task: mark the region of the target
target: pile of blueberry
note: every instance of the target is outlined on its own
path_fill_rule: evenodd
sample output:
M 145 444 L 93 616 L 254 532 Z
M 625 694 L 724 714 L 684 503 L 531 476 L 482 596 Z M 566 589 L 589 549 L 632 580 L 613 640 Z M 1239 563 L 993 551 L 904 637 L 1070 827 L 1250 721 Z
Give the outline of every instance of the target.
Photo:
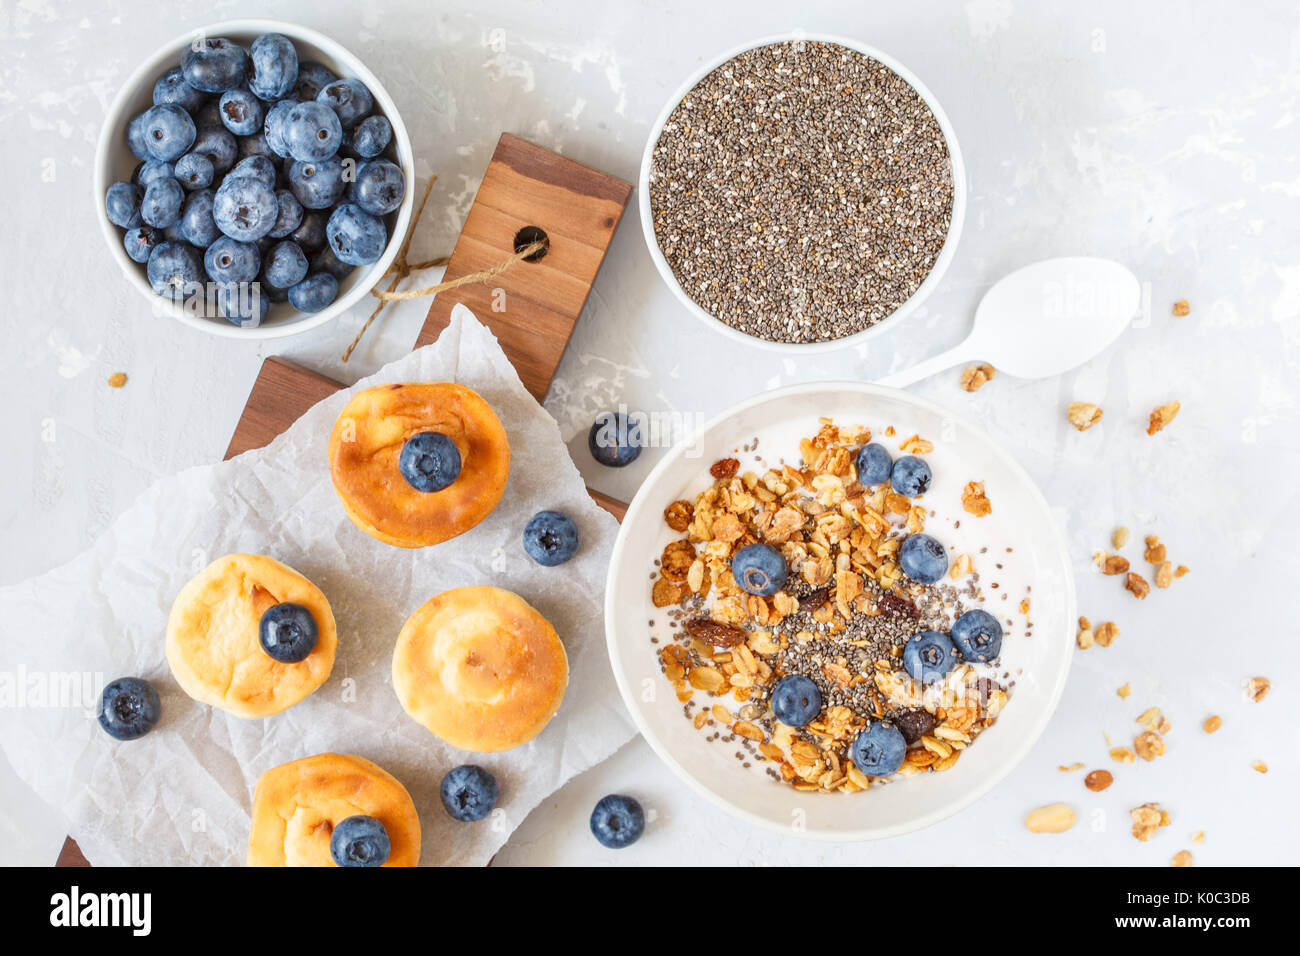
M 372 93 L 356 79 L 340 78 L 319 63 L 300 61 L 292 41 L 279 34 L 263 34 L 246 49 L 227 38 L 200 38 L 184 51 L 180 64 L 159 77 L 153 91 L 153 106 L 132 118 L 126 130 L 127 144 L 140 162 L 128 182 L 113 183 L 104 199 L 109 220 L 124 230 L 124 248 L 133 260 L 146 265 L 151 288 L 165 299 L 203 305 L 203 314 L 220 316 L 241 327 L 258 326 L 272 303 L 286 302 L 302 313 L 320 312 L 336 299 L 341 277 L 380 258 L 389 240 L 384 217 L 399 209 L 407 188 L 401 168 L 383 156 L 394 136 L 389 120 L 374 112 Z

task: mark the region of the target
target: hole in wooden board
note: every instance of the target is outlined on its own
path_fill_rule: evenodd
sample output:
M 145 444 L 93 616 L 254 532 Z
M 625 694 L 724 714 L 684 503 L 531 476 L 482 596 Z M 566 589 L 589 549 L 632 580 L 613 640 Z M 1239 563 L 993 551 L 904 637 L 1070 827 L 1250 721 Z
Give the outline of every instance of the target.
M 546 240 L 548 245 L 523 259 L 527 262 L 535 262 L 543 258 L 549 250 L 549 237 L 543 230 L 535 226 L 526 226 L 519 230 L 514 237 L 514 251 L 518 253 L 532 244 L 539 241 Z

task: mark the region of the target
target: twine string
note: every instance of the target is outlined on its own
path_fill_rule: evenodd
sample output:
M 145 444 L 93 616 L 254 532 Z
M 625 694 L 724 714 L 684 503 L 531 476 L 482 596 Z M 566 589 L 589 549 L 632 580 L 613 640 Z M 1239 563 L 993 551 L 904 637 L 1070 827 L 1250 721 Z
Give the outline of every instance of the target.
M 386 291 L 377 286 L 370 292 L 379 302 L 342 355 L 342 361 L 346 363 L 368 329 L 389 301 L 404 301 L 435 294 L 489 279 L 501 274 L 517 263 L 547 248 L 550 240 L 543 238 L 527 245 L 496 266 L 452 280 L 419 289 L 397 292 L 397 286 L 413 272 L 447 265 L 449 257 L 445 256 L 409 264 L 407 257 L 413 237 L 436 179 L 436 174 L 428 181 L 409 230 L 394 262 L 381 278 L 393 277 Z

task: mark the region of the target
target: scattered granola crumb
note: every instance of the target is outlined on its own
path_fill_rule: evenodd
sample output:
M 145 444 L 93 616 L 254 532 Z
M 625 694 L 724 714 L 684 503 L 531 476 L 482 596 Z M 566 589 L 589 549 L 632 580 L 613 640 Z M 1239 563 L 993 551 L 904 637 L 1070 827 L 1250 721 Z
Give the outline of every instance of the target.
M 961 498 L 963 509 L 967 512 L 977 517 L 982 517 L 991 513 L 991 504 L 986 494 L 983 481 L 973 481 L 967 483 L 962 492 Z
M 1172 311 L 1174 316 L 1183 317 L 1190 314 L 1190 306 L 1188 300 L 1183 299 L 1174 303 Z
M 1208 734 L 1216 732 L 1222 725 L 1222 718 L 1217 715 L 1213 715 L 1204 721 L 1203 726 L 1203 731 Z
M 1109 647 L 1113 641 L 1115 637 L 1119 636 L 1120 632 L 1119 628 L 1112 622 L 1104 622 L 1096 628 L 1094 635 L 1097 644 L 1104 647 Z
M 680 500 L 674 502 L 667 507 L 664 512 L 665 521 L 672 530 L 681 533 L 687 531 L 690 525 L 693 514 L 693 506 L 690 501 Z
M 1130 810 L 1130 816 L 1133 823 L 1132 830 L 1132 835 L 1141 842 L 1146 842 L 1161 827 L 1168 826 L 1171 821 L 1168 813 L 1160 808 L 1158 803 L 1146 803 Z
M 1258 703 L 1262 701 L 1268 693 L 1272 684 L 1267 677 L 1253 677 L 1248 680 L 1246 686 L 1247 695 L 1253 702 Z
M 1094 792 L 1100 792 L 1105 790 L 1112 784 L 1114 779 L 1112 774 L 1108 770 L 1100 769 L 1091 772 L 1087 775 L 1084 782 L 1087 789 Z
M 1191 867 L 1193 864 L 1192 854 L 1186 850 L 1180 850 L 1172 859 L 1170 864 L 1174 867 L 1180 868 Z
M 1205 831 L 1197 831 L 1191 838 L 1193 843 L 1199 845 L 1203 843 L 1205 839 Z
M 1167 557 L 1166 548 L 1160 541 L 1158 536 L 1154 535 L 1149 535 L 1145 537 L 1144 560 L 1151 564 L 1160 564 L 1165 562 Z
M 1150 730 L 1154 730 L 1160 721 L 1161 713 L 1160 709 L 1156 707 L 1152 707 L 1143 712 L 1137 719 L 1137 723 L 1145 727 Z
M 1180 411 L 1181 405 L 1179 401 L 1174 401 L 1158 407 L 1149 415 L 1148 436 L 1153 435 L 1163 429 L 1173 421 Z
M 1146 580 L 1140 575 L 1134 572 L 1129 572 L 1126 577 L 1125 586 L 1126 590 L 1128 590 L 1139 600 L 1143 599 L 1149 594 L 1150 586 Z
M 1130 535 L 1130 531 L 1127 527 L 1121 526 L 1114 530 L 1112 537 L 1112 546 L 1117 550 L 1122 549 L 1129 539 Z
M 1067 407 L 1067 417 L 1070 423 L 1078 430 L 1082 432 L 1087 430 L 1101 421 L 1103 416 L 1103 410 L 1098 406 L 1092 403 L 1074 402 Z
M 1123 747 L 1110 748 L 1109 754 L 1111 758 L 1117 762 L 1127 764 L 1131 764 L 1135 762 L 1136 756 L 1133 751 Z
M 1058 765 L 1058 771 L 1065 773 L 1069 773 L 1077 771 L 1084 768 L 1085 764 L 1081 762 L 1076 762 L 1070 765 Z
M 1174 578 L 1180 578 L 1186 575 L 1190 570 L 1186 565 L 1178 565 L 1174 573 Z
M 1251 765 L 1254 770 L 1261 774 L 1266 774 L 1268 771 L 1268 766 L 1263 760 L 1256 760 Z
M 969 554 L 960 554 L 954 562 L 949 572 L 949 577 L 955 580 L 971 574 L 973 570 L 973 562 Z
M 985 363 L 977 365 L 968 366 L 961 375 L 961 387 L 968 392 L 976 392 L 995 377 L 995 369 L 990 365 Z
M 1130 695 L 1131 692 L 1130 687 L 1130 683 L 1126 683 L 1117 689 L 1117 695 L 1122 699 L 1127 699 Z
M 1063 803 L 1056 803 L 1034 809 L 1026 816 L 1025 825 L 1029 831 L 1035 833 L 1060 833 L 1069 830 L 1075 822 L 1075 814 L 1071 807 Z
M 107 382 L 109 386 L 115 389 L 121 388 L 127 383 L 127 375 L 123 372 L 116 372 L 108 377 Z
M 1154 576 L 1154 581 L 1157 587 L 1163 589 L 1168 588 L 1172 582 L 1173 578 L 1173 567 L 1170 562 L 1166 561 L 1160 564 L 1156 569 Z
M 1089 619 L 1085 617 L 1079 617 L 1079 630 L 1076 637 L 1077 646 L 1081 649 L 1086 649 L 1092 646 L 1094 642 L 1094 636 Z
M 1134 738 L 1134 748 L 1138 756 L 1149 763 L 1165 753 L 1165 743 L 1159 732 L 1148 730 Z
M 1129 561 L 1125 558 L 1119 555 L 1107 555 L 1101 560 L 1100 567 L 1103 574 L 1110 576 L 1124 573 L 1128 571 L 1130 567 Z

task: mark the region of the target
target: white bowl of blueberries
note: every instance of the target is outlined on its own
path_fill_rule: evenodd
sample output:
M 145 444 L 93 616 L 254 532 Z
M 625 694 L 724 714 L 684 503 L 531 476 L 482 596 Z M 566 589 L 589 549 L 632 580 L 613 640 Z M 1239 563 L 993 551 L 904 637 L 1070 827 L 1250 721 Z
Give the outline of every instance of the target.
M 317 32 L 281 21 L 239 19 L 192 31 L 168 43 L 131 75 L 109 111 L 97 153 L 94 189 L 104 235 L 127 278 L 163 311 L 190 326 L 221 336 L 271 339 L 318 327 L 362 300 L 391 266 L 407 230 L 412 212 L 414 163 L 409 137 L 391 98 L 373 74 L 340 44 Z

